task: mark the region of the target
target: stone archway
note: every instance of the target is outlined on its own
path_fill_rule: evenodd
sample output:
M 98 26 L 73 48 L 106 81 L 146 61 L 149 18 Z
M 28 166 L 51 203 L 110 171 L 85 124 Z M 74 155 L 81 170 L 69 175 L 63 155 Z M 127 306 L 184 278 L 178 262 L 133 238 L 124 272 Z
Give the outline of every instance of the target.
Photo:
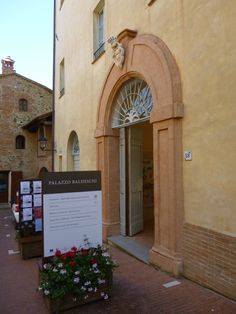
M 122 69 L 113 65 L 108 74 L 101 95 L 97 119 L 97 128 L 95 134 L 97 142 L 97 168 L 102 171 L 103 203 L 103 234 L 104 238 L 110 235 L 119 233 L 119 132 L 111 127 L 111 120 L 114 98 L 122 84 L 130 78 L 136 77 L 144 79 L 150 87 L 153 99 L 153 109 L 151 113 L 150 121 L 153 125 L 154 173 L 154 190 L 155 234 L 154 245 L 150 252 L 150 262 L 176 275 L 182 272 L 181 238 L 183 218 L 182 158 L 182 124 L 183 110 L 181 82 L 178 68 L 174 59 L 167 46 L 158 38 L 152 35 L 142 35 L 136 36 L 136 32 L 125 30 L 118 37 L 118 41 L 122 43 L 125 48 L 126 59 Z
M 74 130 L 70 134 L 68 141 L 67 148 L 67 170 L 70 171 L 79 171 L 80 167 L 80 153 L 79 142 L 77 134 Z
M 48 172 L 48 169 L 46 167 L 42 167 L 39 172 L 38 177 L 41 178 L 42 178 L 44 174 Z

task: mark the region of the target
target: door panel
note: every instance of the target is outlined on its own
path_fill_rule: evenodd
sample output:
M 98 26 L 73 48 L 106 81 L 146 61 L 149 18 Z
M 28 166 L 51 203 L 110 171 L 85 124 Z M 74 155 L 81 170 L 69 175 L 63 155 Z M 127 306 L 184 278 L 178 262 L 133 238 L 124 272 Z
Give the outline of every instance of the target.
M 119 158 L 120 164 L 120 231 L 121 235 L 127 236 L 126 235 L 126 149 L 125 132 L 125 128 L 121 128 L 120 131 L 120 160 Z
M 130 236 L 134 235 L 139 232 L 143 230 L 143 158 L 142 135 L 142 130 L 137 128 L 132 128 L 132 127 L 128 129 L 129 135 L 128 133 L 129 143 L 129 155 L 128 153 L 129 163 L 129 234 Z
M 16 192 L 17 192 L 19 188 L 19 183 L 21 179 L 22 181 L 22 172 L 20 171 L 15 171 L 11 173 L 11 202 L 14 202 L 16 199 Z
M 80 169 L 80 156 L 79 155 L 75 155 L 73 156 L 74 162 L 74 171 L 79 171 Z
M 9 173 L 7 172 L 3 172 L 1 173 L 0 174 L 0 203 L 8 203 L 8 177 Z

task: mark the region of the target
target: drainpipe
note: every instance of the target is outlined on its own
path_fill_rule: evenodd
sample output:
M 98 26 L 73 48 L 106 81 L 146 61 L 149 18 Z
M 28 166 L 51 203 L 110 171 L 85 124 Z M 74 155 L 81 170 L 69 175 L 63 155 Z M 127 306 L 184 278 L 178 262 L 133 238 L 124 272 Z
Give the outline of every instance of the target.
M 55 142 L 55 102 L 55 62 L 56 44 L 56 0 L 54 0 L 53 19 L 53 91 L 52 110 L 52 171 L 54 171 L 54 160 Z

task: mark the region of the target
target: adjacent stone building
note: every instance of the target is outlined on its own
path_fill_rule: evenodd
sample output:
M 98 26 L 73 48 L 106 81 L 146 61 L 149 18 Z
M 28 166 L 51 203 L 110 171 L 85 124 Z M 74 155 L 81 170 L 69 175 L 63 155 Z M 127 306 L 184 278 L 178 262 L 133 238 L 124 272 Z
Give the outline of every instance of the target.
M 55 68 L 55 128 L 56 152 L 54 156 L 55 170 L 102 170 L 103 220 L 104 239 L 117 235 L 128 236 L 149 248 L 149 262 L 176 275 L 183 275 L 224 294 L 236 299 L 236 174 L 235 107 L 236 91 L 236 52 L 235 29 L 236 2 L 221 0 L 100 0 L 80 1 L 74 0 L 56 1 Z
M 2 73 L 0 76 L 0 165 L 0 203 L 7 203 L 14 199 L 16 189 L 20 178 L 31 178 L 39 176 L 40 169 L 44 167 L 49 171 L 51 168 L 52 153 L 50 149 L 46 151 L 41 151 L 38 142 L 38 132 L 46 132 L 50 143 L 52 128 L 51 122 L 44 126 L 44 120 L 42 116 L 41 124 L 38 124 L 32 129 L 27 128 L 27 125 L 36 118 L 45 114 L 52 116 L 52 91 L 48 88 L 15 72 L 14 67 L 14 61 L 9 57 L 2 60 Z

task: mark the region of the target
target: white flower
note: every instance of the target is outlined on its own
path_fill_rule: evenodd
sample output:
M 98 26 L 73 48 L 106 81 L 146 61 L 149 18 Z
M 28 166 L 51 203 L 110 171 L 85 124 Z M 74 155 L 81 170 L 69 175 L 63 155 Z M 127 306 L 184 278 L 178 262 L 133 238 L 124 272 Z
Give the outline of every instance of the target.
M 100 279 L 99 277 L 98 282 L 100 284 L 106 283 L 105 282 L 105 280 L 104 279 Z
M 50 266 L 50 264 L 45 263 L 43 266 L 44 269 L 48 269 Z
M 106 293 L 104 296 L 104 300 L 107 300 L 109 297 Z
M 53 272 L 57 272 L 58 270 L 55 268 L 53 268 Z
M 47 295 L 49 295 L 50 291 L 49 293 L 49 290 L 44 290 L 44 294 Z
M 104 297 L 105 295 L 105 293 L 103 292 L 101 292 L 101 297 Z
M 58 265 L 59 268 L 62 268 L 63 266 L 62 262 L 61 264 L 60 262 Z
M 75 274 L 75 275 L 79 275 L 80 273 L 80 271 L 76 271 Z
M 86 286 L 87 286 L 91 284 L 91 283 L 92 282 L 88 281 L 83 284 Z
M 83 285 L 81 288 L 81 290 L 86 291 L 86 289 Z
M 74 280 L 75 283 L 79 283 L 80 280 L 79 277 L 75 277 Z
M 41 285 L 39 288 L 38 286 L 38 290 L 41 291 L 42 289 Z
M 97 290 L 96 286 L 94 289 L 94 292 L 98 291 Z
M 88 295 L 86 295 L 85 294 L 84 299 L 87 299 L 88 297 Z
M 95 269 L 94 272 L 95 274 L 100 273 L 100 270 L 99 269 Z
M 60 275 L 61 273 L 62 275 L 67 273 L 68 272 L 64 269 L 61 269 L 60 271 Z
M 97 268 L 97 263 L 95 263 L 91 266 L 94 268 Z
M 109 253 L 108 252 L 104 252 L 103 254 L 102 252 L 102 256 L 106 257 L 110 257 Z
M 89 288 L 88 289 L 89 292 L 93 291 L 93 288 L 91 287 Z

